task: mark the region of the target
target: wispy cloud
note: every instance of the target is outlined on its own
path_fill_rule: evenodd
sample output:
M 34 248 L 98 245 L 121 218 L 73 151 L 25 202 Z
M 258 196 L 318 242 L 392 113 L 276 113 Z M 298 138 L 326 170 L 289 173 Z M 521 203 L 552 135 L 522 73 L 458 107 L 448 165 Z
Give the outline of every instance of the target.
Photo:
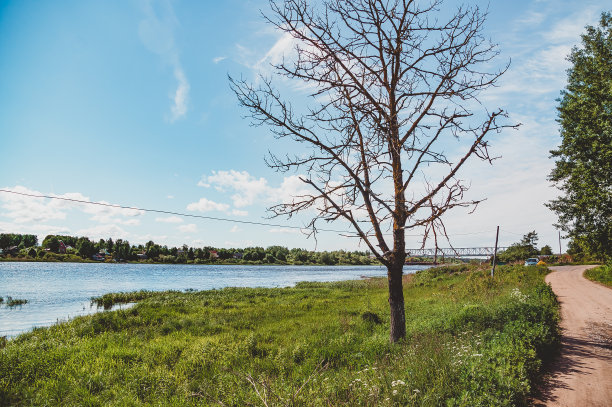
M 212 59 L 213 63 L 217 64 L 226 59 L 227 59 L 227 56 L 219 56 Z
M 172 102 L 170 109 L 169 121 L 173 122 L 186 116 L 190 86 L 181 63 L 179 55 L 179 51 L 174 38 L 174 30 L 179 24 L 174 12 L 171 2 L 167 0 L 149 0 L 142 3 L 142 11 L 144 15 L 144 19 L 139 23 L 139 35 L 141 40 L 147 49 L 157 54 L 168 64 L 173 67 L 173 73 L 177 83 L 176 90 L 172 92 L 170 98 Z
M 188 97 L 190 86 L 182 69 L 180 66 L 176 66 L 174 72 L 175 78 L 177 79 L 178 85 L 173 98 L 174 103 L 171 107 L 171 117 L 170 121 L 173 122 L 185 116 L 187 112 L 187 107 Z

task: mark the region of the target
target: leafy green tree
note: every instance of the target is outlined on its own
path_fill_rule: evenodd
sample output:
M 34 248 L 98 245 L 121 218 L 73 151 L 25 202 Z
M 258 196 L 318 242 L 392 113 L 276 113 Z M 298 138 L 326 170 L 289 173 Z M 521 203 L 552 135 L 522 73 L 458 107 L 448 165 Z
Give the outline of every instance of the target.
M 84 258 L 88 258 L 97 252 L 94 242 L 90 241 L 87 237 L 82 237 L 77 240 L 76 244 L 77 254 Z
M 11 239 L 10 235 L 8 234 L 0 234 L 0 249 L 5 249 L 9 247 L 10 247 Z
M 551 246 L 547 245 L 546 245 L 541 248 L 540 253 L 542 255 L 551 255 L 553 254 Z
M 596 257 L 612 259 L 612 13 L 603 12 L 598 27 L 586 26 L 586 34 L 582 34 L 582 48 L 574 47 L 568 59 L 573 65 L 568 71 L 568 83 L 566 89 L 561 92 L 558 108 L 562 142 L 558 149 L 550 152 L 557 162 L 549 177 L 564 194 L 546 205 L 558 215 L 558 227 L 570 237 L 574 243 L 581 246 L 581 251 Z
M 130 245 L 128 241 L 124 241 L 121 239 L 117 239 L 114 245 L 113 258 L 116 260 L 127 260 L 131 259 L 131 249 Z
M 21 236 L 22 240 L 21 240 L 25 247 L 28 248 L 36 246 L 38 243 L 38 239 L 36 235 L 27 234 Z
M 48 248 L 51 252 L 58 253 L 59 249 L 59 240 L 57 236 L 53 235 L 50 235 L 46 236 L 42 243 L 42 247 L 44 248 Z
M 112 239 L 113 238 L 109 238 L 105 243 L 105 247 L 108 251 L 109 253 L 113 252 L 114 248 L 114 243 Z
M 520 242 L 512 244 L 508 249 L 501 253 L 498 257 L 500 261 L 505 262 L 521 261 L 539 254 L 539 252 L 536 246 L 538 239 L 537 232 L 533 231 L 524 235 Z

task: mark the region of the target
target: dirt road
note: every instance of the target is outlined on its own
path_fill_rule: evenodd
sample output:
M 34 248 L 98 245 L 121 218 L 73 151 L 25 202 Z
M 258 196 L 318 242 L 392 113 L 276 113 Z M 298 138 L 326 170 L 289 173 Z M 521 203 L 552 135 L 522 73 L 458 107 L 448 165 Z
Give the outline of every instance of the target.
M 550 380 L 535 404 L 540 406 L 597 407 L 612 407 L 612 289 L 592 282 L 581 276 L 585 270 L 594 266 L 564 266 L 550 268 L 555 271 L 546 277 L 561 302 L 562 327 L 563 331 L 561 356 L 553 367 Z

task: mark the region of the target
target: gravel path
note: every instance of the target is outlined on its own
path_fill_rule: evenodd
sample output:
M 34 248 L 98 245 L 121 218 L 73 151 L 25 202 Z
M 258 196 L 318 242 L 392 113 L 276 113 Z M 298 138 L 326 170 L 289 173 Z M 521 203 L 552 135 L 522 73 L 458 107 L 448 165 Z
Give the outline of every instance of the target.
M 538 400 L 534 404 L 540 406 L 564 406 L 607 407 L 612 406 L 612 289 L 587 280 L 582 275 L 585 270 L 595 266 L 562 266 L 550 268 L 554 271 L 545 278 L 561 301 L 562 326 L 563 331 L 561 355 L 553 366 L 550 378 Z

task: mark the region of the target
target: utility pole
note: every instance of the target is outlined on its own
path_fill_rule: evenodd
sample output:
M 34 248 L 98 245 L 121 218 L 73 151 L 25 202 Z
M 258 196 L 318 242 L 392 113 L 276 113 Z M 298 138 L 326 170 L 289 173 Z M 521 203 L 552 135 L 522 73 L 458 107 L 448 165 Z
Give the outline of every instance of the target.
M 562 254 L 561 239 L 561 235 L 559 230 L 558 234 L 559 238 L 559 255 L 561 258 Z
M 495 268 L 496 264 L 496 256 L 498 244 L 499 230 L 499 226 L 497 226 L 496 236 L 494 252 L 492 269 L 491 270 L 491 277 L 495 276 L 494 275 Z

